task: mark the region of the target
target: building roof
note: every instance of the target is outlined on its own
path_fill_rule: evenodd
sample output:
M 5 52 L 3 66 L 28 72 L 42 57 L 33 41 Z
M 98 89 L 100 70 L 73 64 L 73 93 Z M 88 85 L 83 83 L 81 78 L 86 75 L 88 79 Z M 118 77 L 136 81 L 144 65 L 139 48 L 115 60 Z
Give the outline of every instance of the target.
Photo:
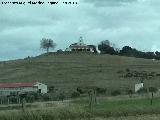
M 35 82 L 30 82 L 32 83 L 0 83 L 0 88 L 10 88 L 23 87 L 33 87 L 35 84 Z

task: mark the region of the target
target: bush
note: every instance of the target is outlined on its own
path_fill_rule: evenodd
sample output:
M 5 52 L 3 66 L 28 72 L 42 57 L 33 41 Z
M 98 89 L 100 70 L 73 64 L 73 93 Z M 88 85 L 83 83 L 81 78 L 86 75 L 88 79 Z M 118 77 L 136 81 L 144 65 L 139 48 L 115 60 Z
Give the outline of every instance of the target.
M 157 88 L 153 87 L 149 87 L 149 92 L 157 92 L 159 90 Z
M 116 91 L 112 91 L 111 94 L 112 96 L 116 96 L 121 94 L 121 91 L 119 90 L 114 90 Z
M 55 91 L 55 87 L 54 86 L 50 86 L 48 92 L 50 93 L 54 93 Z
M 128 94 L 130 98 L 131 96 L 132 98 L 133 90 L 129 89 L 127 91 L 126 89 L 127 96 Z
M 80 93 L 76 91 L 74 91 L 71 95 L 72 98 L 76 98 L 80 96 Z
M 26 101 L 31 103 L 35 101 L 35 96 L 32 94 L 27 94 L 26 97 Z
M 126 68 L 126 72 L 130 72 L 130 69 L 128 68 Z
M 50 95 L 48 94 L 44 94 L 41 96 L 41 100 L 46 101 L 50 101 L 51 99 Z
M 79 87 L 77 87 L 77 92 L 81 93 L 79 94 L 84 94 L 86 92 L 83 88 Z
M 96 90 L 97 93 L 100 94 L 105 94 L 106 92 L 106 88 L 101 88 L 97 87 Z
M 142 88 L 138 90 L 137 93 L 147 93 L 147 88 Z
M 10 98 L 10 102 L 13 103 L 17 103 L 17 97 L 15 96 L 11 96 Z
M 64 92 L 62 92 L 58 95 L 58 99 L 63 101 L 65 99 L 65 95 Z

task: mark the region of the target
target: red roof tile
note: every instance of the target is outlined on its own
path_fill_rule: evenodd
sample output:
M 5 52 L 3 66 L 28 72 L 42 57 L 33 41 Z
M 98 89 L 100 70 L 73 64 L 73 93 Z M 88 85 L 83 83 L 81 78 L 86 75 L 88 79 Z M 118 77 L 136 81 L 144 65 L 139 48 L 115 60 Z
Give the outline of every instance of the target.
M 34 86 L 35 82 L 31 82 L 33 83 L 0 83 L 0 88 L 10 88 L 23 87 L 30 87 Z

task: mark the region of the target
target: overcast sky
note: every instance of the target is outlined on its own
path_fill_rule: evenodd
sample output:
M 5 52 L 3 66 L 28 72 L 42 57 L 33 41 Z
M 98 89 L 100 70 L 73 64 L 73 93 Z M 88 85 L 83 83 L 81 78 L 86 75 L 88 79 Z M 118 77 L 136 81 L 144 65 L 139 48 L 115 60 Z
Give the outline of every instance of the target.
M 52 1 L 58 1 L 61 3 L 57 5 L 42 4 L 44 5 L 30 5 L 28 4 L 24 5 L 0 4 L 0 60 L 6 60 L 10 59 L 23 58 L 29 56 L 34 56 L 38 55 L 43 52 L 40 49 L 40 40 L 45 37 L 53 39 L 57 44 L 56 49 L 65 49 L 71 44 L 78 41 L 79 37 L 83 36 L 85 43 L 97 45 L 100 41 L 105 40 L 109 40 L 114 43 L 120 48 L 123 46 L 128 45 L 137 49 L 147 51 L 151 51 L 160 50 L 160 0 L 67 0 L 69 1 L 78 2 L 78 4 L 66 5 L 62 4 L 62 0 L 49 0 Z M 0 0 L 1 2 L 10 0 Z M 50 1 L 48 0 L 40 0 L 43 1 Z M 21 0 L 26 2 L 28 0 Z

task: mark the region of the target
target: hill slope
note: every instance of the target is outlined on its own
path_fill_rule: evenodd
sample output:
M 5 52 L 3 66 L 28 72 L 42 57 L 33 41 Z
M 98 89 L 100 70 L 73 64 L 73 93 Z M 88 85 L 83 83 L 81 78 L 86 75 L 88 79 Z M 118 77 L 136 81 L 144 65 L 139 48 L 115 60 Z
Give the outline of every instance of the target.
M 155 76 L 148 79 L 144 81 L 146 86 L 151 86 L 160 87 L 160 78 L 159 74 L 160 62 L 158 61 L 149 60 L 137 58 L 117 56 L 108 55 L 88 54 L 81 53 L 63 54 L 55 54 L 51 53 L 49 54 L 44 54 L 37 57 L 23 60 L 16 60 L 4 62 L 0 62 L 0 82 L 26 82 L 37 81 L 45 83 L 48 85 L 52 85 L 60 89 L 67 90 L 71 90 L 75 89 L 79 86 L 93 86 L 104 87 L 109 90 L 118 89 L 125 89 L 129 88 L 134 89 L 134 84 L 141 81 L 141 77 L 122 77 L 131 73 L 130 71 L 138 72 L 142 72 L 155 74 Z M 128 74 L 126 71 L 127 68 Z

